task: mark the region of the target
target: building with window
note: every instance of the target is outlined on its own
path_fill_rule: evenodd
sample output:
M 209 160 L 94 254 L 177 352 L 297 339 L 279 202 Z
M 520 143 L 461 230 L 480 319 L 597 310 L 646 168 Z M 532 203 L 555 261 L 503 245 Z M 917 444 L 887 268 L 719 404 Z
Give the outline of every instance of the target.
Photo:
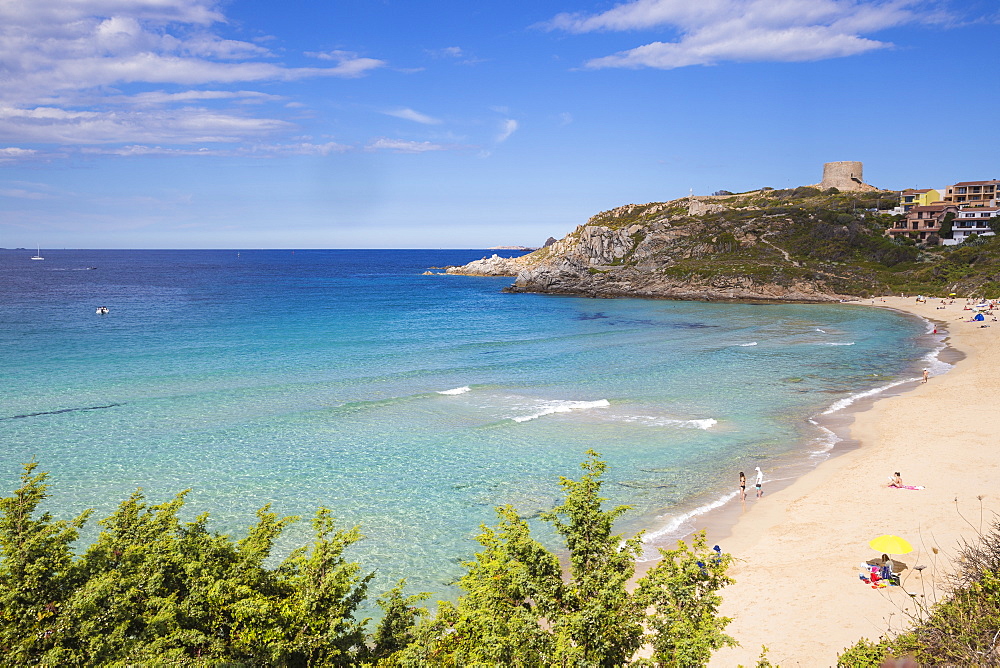
M 941 193 L 936 189 L 908 189 L 902 191 L 900 195 L 900 213 L 906 213 L 915 206 L 925 206 L 942 201 Z
M 938 203 L 929 205 L 912 207 L 893 227 L 888 229 L 885 233 L 894 238 L 905 236 L 916 241 L 925 241 L 932 235 L 936 235 L 940 232 L 941 224 L 948 213 L 955 213 L 956 219 L 960 208 L 953 204 Z
M 953 203 L 965 207 L 971 206 L 984 207 L 998 206 L 998 195 L 1000 195 L 1000 180 L 980 181 L 960 182 L 946 188 L 942 202 Z
M 973 234 L 981 236 L 994 235 L 993 231 L 989 226 L 990 219 L 1000 214 L 1000 207 L 994 206 L 987 207 L 972 207 L 959 210 L 952 222 L 952 239 L 942 239 L 943 245 L 953 245 L 961 243 L 969 236 Z

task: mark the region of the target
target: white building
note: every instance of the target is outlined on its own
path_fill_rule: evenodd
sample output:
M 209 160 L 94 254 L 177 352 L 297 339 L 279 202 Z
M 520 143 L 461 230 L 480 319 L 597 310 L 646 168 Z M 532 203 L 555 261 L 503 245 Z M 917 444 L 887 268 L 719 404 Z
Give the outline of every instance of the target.
M 955 245 L 963 242 L 969 236 L 973 234 L 981 236 L 994 235 L 988 224 L 991 218 L 1000 214 L 1000 207 L 992 206 L 960 209 L 952 222 L 952 238 L 942 240 L 943 245 Z

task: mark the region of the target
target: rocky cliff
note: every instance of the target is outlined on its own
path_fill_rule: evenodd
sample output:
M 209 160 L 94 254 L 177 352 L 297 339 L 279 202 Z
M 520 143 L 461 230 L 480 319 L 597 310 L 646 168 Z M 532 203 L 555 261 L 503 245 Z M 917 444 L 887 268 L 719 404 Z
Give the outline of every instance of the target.
M 613 297 L 621 296 L 705 300 L 757 300 L 811 302 L 834 301 L 890 291 L 879 272 L 892 264 L 916 258 L 917 248 L 906 249 L 884 238 L 877 208 L 895 205 L 895 196 L 888 192 L 842 194 L 805 187 L 784 191 L 765 190 L 731 196 L 688 198 L 666 202 L 628 205 L 598 214 L 559 241 L 520 258 L 485 258 L 462 267 L 448 268 L 449 273 L 515 277 L 509 291 Z

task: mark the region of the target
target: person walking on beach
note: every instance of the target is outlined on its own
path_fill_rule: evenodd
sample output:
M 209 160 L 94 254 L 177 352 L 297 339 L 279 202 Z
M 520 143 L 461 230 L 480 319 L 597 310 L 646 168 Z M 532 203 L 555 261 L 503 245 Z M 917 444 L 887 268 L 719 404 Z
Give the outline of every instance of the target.
M 927 369 L 923 369 L 922 379 L 922 383 L 926 383 L 927 382 L 929 377 L 929 373 Z
M 763 474 L 760 467 L 755 467 L 756 475 L 755 485 L 756 487 L 756 496 L 758 499 L 762 497 L 762 490 Z
M 740 495 L 741 501 L 745 501 L 746 497 L 746 491 L 745 493 L 746 483 L 746 478 L 744 472 L 740 471 L 739 475 L 740 491 Z

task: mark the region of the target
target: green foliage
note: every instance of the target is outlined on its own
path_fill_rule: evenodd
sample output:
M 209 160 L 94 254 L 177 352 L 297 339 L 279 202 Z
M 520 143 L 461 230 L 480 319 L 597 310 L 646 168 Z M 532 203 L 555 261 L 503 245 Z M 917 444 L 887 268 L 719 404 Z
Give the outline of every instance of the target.
M 659 666 L 680 667 L 706 665 L 713 651 L 725 646 L 733 646 L 737 641 L 722 632 L 732 619 L 718 616 L 718 607 L 723 601 L 718 591 L 734 581 L 725 574 L 733 561 L 730 555 L 708 548 L 704 531 L 695 534 L 690 547 L 681 540 L 675 550 L 660 549 L 661 560 L 640 582 L 637 592 L 641 605 L 654 610 L 647 622 L 654 632 L 652 661 Z
M 732 557 L 706 545 L 704 534 L 695 535 L 692 545 L 661 551 L 663 560 L 629 590 L 636 557 L 642 552 L 640 536 L 625 539 L 612 528 L 628 507 L 604 508 L 600 492 L 607 465 L 591 450 L 579 480 L 560 478 L 565 500 L 542 517 L 564 541 L 568 557 L 568 573 L 556 555 L 532 538 L 529 524 L 510 506 L 499 507 L 497 528 L 483 527 L 478 539 L 481 548 L 458 583 L 463 592 L 456 605 L 442 601 L 433 617 L 420 604 L 427 594 L 405 595 L 403 580 L 378 600 L 384 614 L 372 635 L 357 614 L 372 577 L 343 555 L 361 536 L 357 527 L 338 530 L 329 510 L 320 507 L 312 521 L 314 539 L 273 567 L 266 566 L 276 540 L 295 517 L 280 518 L 265 505 L 243 540 L 209 531 L 207 514 L 181 522 L 186 491 L 165 503 L 149 505 L 140 490 L 129 496 L 110 517 L 101 520 L 99 538 L 79 557 L 70 549 L 89 513 L 66 523 L 36 512 L 47 496 L 46 473 L 34 474 L 35 463 L 25 465 L 20 487 L 0 503 L 0 665 L 128 665 L 409 666 L 619 666 L 635 662 L 635 654 L 645 643 L 652 657 L 639 663 L 667 666 L 705 666 L 713 650 L 734 642 L 722 632 L 730 620 L 718 616 L 719 590 L 732 581 L 724 574 Z
M 570 578 L 560 593 L 560 608 L 557 615 L 550 620 L 558 645 L 557 658 L 587 665 L 622 665 L 638 648 L 642 637 L 641 612 L 636 600 L 627 590 L 626 585 L 634 573 L 634 560 L 641 552 L 641 537 L 623 540 L 621 535 L 612 533 L 613 522 L 628 510 L 628 506 L 618 506 L 606 511 L 601 508 L 604 498 L 599 496 L 606 465 L 595 451 L 588 451 L 588 460 L 581 465 L 585 473 L 578 482 L 561 476 L 560 483 L 566 495 L 564 503 L 543 516 L 563 538 L 570 555 Z
M 49 512 L 35 518 L 38 505 L 47 497 L 46 472 L 33 474 L 37 463 L 24 464 L 20 487 L 11 496 L 0 499 L 0 608 L 0 655 L 11 664 L 32 664 L 59 645 L 59 634 L 65 631 L 66 604 L 82 580 L 81 568 L 74 562 L 71 546 L 90 513 L 86 511 L 70 522 L 53 521 Z
M 953 222 L 956 216 L 955 212 L 947 212 L 942 219 L 941 225 L 939 233 L 939 237 L 943 239 L 951 239 L 953 231 Z
M 442 603 L 436 616 L 421 623 L 415 632 L 416 641 L 400 655 L 400 665 L 618 666 L 631 663 L 637 650 L 646 642 L 652 645 L 652 661 L 658 665 L 705 666 L 713 650 L 733 641 L 721 632 L 729 620 L 717 617 L 718 590 L 730 582 L 724 573 L 732 557 L 706 548 L 704 535 L 697 536 L 692 547 L 663 552 L 665 560 L 637 582 L 634 592 L 627 587 L 642 547 L 639 535 L 628 540 L 613 532 L 614 522 L 628 509 L 624 505 L 605 510 L 600 492 L 606 464 L 591 450 L 580 480 L 560 478 L 565 497 L 563 503 L 542 516 L 562 538 L 568 552 L 569 572 L 564 574 L 557 557 L 530 537 L 530 526 L 509 506 L 498 508 L 498 527 L 483 527 L 478 540 L 482 547 L 459 582 L 463 593 L 456 606 Z
M 416 605 L 429 598 L 429 594 L 425 593 L 408 596 L 403 595 L 405 580 L 401 580 L 397 585 L 377 600 L 383 611 L 383 617 L 377 627 L 372 640 L 372 647 L 369 655 L 371 659 L 383 661 L 379 665 L 394 665 L 394 659 L 407 647 L 416 641 L 415 629 L 418 621 L 427 617 L 427 610 Z
M 185 524 L 177 518 L 184 504 L 184 492 L 165 504 L 148 505 L 139 490 L 122 503 L 113 515 L 99 522 L 104 530 L 81 557 L 69 550 L 88 513 L 68 523 L 53 521 L 47 513 L 35 518 L 38 504 L 47 497 L 44 473 L 33 476 L 34 463 L 25 465 L 20 488 L 0 501 L 0 653 L 10 665 L 123 665 L 146 662 L 179 664 L 233 662 L 258 665 L 350 665 L 367 654 L 363 621 L 354 617 L 372 575 L 362 575 L 358 564 L 344 560 L 343 551 L 361 538 L 358 529 L 337 530 L 328 510 L 320 509 L 313 521 L 315 537 L 311 545 L 297 550 L 275 568 L 265 566 L 275 540 L 294 517 L 279 518 L 265 506 L 245 538 L 237 542 L 207 529 L 207 514 Z
M 866 638 L 862 638 L 854 645 L 846 649 L 843 653 L 838 654 L 837 668 L 878 668 L 886 658 L 889 658 L 889 642 L 884 638 L 875 643 Z
M 1000 234 L 1000 216 L 994 216 L 989 219 L 988 225 L 990 229 L 995 234 Z

